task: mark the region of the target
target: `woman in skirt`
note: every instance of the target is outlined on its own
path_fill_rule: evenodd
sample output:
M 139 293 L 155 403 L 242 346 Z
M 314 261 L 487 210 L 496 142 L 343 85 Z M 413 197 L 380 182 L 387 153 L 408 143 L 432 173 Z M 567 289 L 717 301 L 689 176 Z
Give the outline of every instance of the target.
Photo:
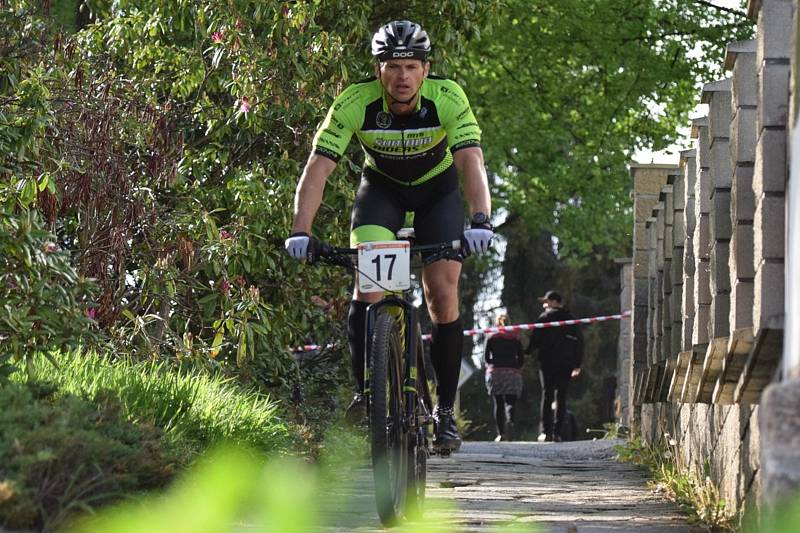
M 513 412 L 516 399 L 521 396 L 522 388 L 522 377 L 523 351 L 521 342 L 517 333 L 512 331 L 492 333 L 487 337 L 484 356 L 484 362 L 486 369 L 485 380 L 488 393 L 492 396 L 497 435 L 494 441 L 509 440 L 513 427 Z M 496 326 L 506 326 L 508 319 L 508 315 L 499 315 L 496 320 Z

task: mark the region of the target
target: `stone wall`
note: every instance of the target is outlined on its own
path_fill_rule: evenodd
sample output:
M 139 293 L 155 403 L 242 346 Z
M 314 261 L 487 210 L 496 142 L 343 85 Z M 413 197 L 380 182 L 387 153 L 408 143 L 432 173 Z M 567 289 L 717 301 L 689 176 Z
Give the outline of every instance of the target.
M 800 485 L 799 445 L 788 468 L 786 442 L 800 443 L 800 424 L 781 424 L 777 417 L 800 405 L 800 392 L 780 388 L 784 314 L 787 158 L 794 0 L 750 0 L 747 14 L 757 25 L 757 39 L 729 44 L 725 60 L 726 78 L 705 83 L 699 97 L 708 107 L 707 116 L 692 120 L 693 149 L 682 152 L 676 166 L 632 164 L 635 220 L 632 267 L 621 274 L 632 291 L 623 295 L 623 309 L 632 309 L 630 330 L 620 351 L 620 375 L 628 374 L 630 386 L 620 390 L 620 403 L 626 406 L 621 420 L 648 441 L 675 440 L 679 465 L 703 479 L 706 471 L 737 512 L 756 505 L 767 492 L 773 500 L 797 479 Z M 779 471 L 798 473 L 793 476 L 776 481 Z
M 628 401 L 620 401 L 620 399 L 629 397 L 633 372 L 631 344 L 632 324 L 631 320 L 621 320 L 620 325 L 620 330 L 618 342 L 617 388 L 616 417 L 622 425 L 630 426 L 630 406 Z M 620 265 L 621 287 L 621 313 L 631 311 L 634 298 L 633 289 L 633 262 L 629 259 L 621 259 L 616 261 Z

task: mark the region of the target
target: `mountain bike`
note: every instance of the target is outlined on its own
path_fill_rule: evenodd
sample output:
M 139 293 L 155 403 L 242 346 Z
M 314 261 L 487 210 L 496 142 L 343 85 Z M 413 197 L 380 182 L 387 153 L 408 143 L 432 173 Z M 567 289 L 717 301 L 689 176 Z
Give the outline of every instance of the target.
M 370 450 L 378 514 L 383 525 L 392 525 L 405 518 L 421 518 L 424 500 L 428 458 L 431 453 L 432 401 L 424 362 L 419 310 L 413 303 L 410 276 L 411 256 L 426 253 L 426 264 L 442 258 L 454 259 L 460 254 L 461 242 L 457 241 L 437 244 L 412 246 L 413 230 L 405 228 L 397 233 L 400 240 L 363 243 L 356 248 L 338 248 L 323 244 L 318 245 L 319 262 L 354 268 L 358 277 L 359 289 L 363 292 L 384 292 L 385 296 L 367 308 L 364 376 Z

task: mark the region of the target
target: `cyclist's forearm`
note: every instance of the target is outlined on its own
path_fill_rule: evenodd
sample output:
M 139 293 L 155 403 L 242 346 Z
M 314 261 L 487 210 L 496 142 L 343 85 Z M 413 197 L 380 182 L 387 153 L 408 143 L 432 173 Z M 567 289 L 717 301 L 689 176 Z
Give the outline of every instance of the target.
M 459 150 L 454 153 L 454 161 L 457 169 L 463 180 L 465 198 L 470 208 L 470 215 L 480 212 L 487 214 L 491 214 L 491 203 L 487 177 L 484 165 L 484 161 L 482 151 L 479 147 L 471 147 Z
M 330 159 L 312 153 L 307 163 L 297 186 L 294 205 L 294 220 L 292 228 L 292 233 L 303 232 L 310 234 L 314 218 L 322 202 L 325 185 L 328 177 L 335 169 L 336 163 Z

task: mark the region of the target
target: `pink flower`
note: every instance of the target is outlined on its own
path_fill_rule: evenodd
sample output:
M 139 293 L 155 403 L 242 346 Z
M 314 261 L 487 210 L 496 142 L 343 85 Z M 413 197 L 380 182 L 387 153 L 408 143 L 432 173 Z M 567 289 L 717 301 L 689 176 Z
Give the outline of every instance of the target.
M 58 245 L 52 242 L 48 242 L 43 245 L 43 250 L 48 253 L 52 253 L 58 251 L 59 249 Z
M 219 232 L 221 240 L 222 239 L 232 239 L 233 237 L 233 235 L 231 233 L 224 229 L 223 229 Z
M 247 97 L 242 97 L 239 101 L 239 110 L 241 113 L 245 113 L 245 114 L 249 112 L 251 108 L 251 106 Z
M 229 282 L 228 281 L 223 279 L 220 283 L 219 286 L 220 291 L 224 294 L 228 294 L 231 286 Z
M 211 37 L 212 42 L 216 43 L 220 43 L 223 41 L 224 33 L 224 32 L 220 30 L 213 33 Z
M 98 311 L 94 308 L 90 308 L 86 310 L 86 313 L 87 317 L 93 320 L 95 320 L 97 312 Z

